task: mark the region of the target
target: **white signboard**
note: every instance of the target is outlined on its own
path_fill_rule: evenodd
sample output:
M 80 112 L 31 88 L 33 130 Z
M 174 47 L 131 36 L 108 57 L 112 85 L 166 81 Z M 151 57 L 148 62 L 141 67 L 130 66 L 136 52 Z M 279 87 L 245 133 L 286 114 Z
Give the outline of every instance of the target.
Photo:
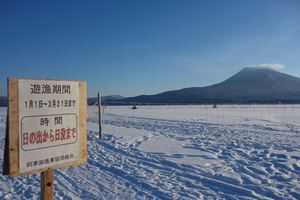
M 79 82 L 67 81 L 45 80 L 30 80 L 23 79 L 18 80 L 19 108 L 19 167 L 20 173 L 24 173 L 39 169 L 46 168 L 78 160 L 80 159 L 79 124 Z

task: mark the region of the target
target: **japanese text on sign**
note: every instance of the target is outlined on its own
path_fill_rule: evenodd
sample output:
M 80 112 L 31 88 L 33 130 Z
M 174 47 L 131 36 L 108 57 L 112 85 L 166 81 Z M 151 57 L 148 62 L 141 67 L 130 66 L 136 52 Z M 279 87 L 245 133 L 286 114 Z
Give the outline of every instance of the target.
M 19 80 L 18 84 L 19 88 L 19 123 L 21 124 L 19 134 L 19 146 L 20 144 L 19 154 L 20 160 L 19 165 L 21 173 L 35 169 L 49 167 L 67 162 L 74 161 L 79 158 L 79 134 L 78 130 L 79 124 L 78 120 L 79 110 L 79 83 L 70 81 L 38 80 Z

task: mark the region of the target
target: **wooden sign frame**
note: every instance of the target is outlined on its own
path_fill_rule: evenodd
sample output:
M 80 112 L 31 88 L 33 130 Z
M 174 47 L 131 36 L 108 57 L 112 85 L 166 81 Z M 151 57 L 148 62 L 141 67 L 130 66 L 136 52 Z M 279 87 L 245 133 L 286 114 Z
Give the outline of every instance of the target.
M 58 164 L 52 167 L 49 167 L 33 170 L 29 172 L 21 173 L 19 167 L 19 148 L 20 150 L 19 141 L 19 103 L 19 80 L 34 80 L 57 81 L 64 81 L 66 80 L 40 79 L 33 79 L 13 78 L 9 78 L 7 82 L 8 82 L 8 104 L 7 129 L 6 140 L 4 158 L 5 156 L 3 167 L 3 174 L 12 176 L 12 177 L 28 175 L 32 173 L 36 173 L 59 168 L 66 167 L 83 164 L 87 161 L 87 138 L 86 131 L 87 123 L 86 125 L 87 113 L 87 106 L 86 81 L 67 81 L 70 82 L 79 82 L 79 121 L 78 125 L 79 135 L 79 141 L 80 151 L 79 149 L 80 158 L 75 161 L 71 161 L 67 163 Z

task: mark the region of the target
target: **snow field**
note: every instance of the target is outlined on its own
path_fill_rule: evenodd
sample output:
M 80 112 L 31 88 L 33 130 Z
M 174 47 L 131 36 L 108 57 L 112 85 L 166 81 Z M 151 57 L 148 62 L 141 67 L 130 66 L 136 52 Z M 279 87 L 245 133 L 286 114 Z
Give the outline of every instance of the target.
M 215 109 L 210 105 L 203 106 L 138 106 L 138 110 L 132 110 L 127 106 L 105 107 L 103 120 L 104 136 L 102 140 L 98 140 L 97 107 L 89 107 L 88 128 L 88 160 L 87 164 L 55 171 L 55 199 L 300 199 L 300 105 L 294 105 L 222 105 Z M 0 199 L 39 199 L 39 175 L 34 174 L 27 177 L 11 178 L 0 176 Z M 3 155 L 6 113 L 6 109 L 0 108 L 0 154 Z M 4 160 L 0 157 L 1 166 Z

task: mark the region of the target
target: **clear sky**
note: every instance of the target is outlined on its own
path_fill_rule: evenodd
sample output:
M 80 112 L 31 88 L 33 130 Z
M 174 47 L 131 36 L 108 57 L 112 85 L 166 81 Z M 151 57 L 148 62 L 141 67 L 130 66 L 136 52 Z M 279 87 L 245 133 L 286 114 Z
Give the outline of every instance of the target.
M 104 95 L 117 94 L 125 96 L 133 96 L 141 94 L 152 94 L 165 91 L 195 86 L 205 86 L 222 81 L 246 66 L 251 66 L 265 64 L 278 64 L 275 66 L 285 66 L 283 72 L 300 77 L 300 0 L 294 0 L 219 0 L 130 0 L 78 1 L 64 0 L 34 1 L 30 0 L 26 1 L 0 0 L 0 95 L 6 95 L 6 77 L 47 78 L 74 80 L 86 80 L 88 84 L 88 96 L 95 96 L 98 89 Z

